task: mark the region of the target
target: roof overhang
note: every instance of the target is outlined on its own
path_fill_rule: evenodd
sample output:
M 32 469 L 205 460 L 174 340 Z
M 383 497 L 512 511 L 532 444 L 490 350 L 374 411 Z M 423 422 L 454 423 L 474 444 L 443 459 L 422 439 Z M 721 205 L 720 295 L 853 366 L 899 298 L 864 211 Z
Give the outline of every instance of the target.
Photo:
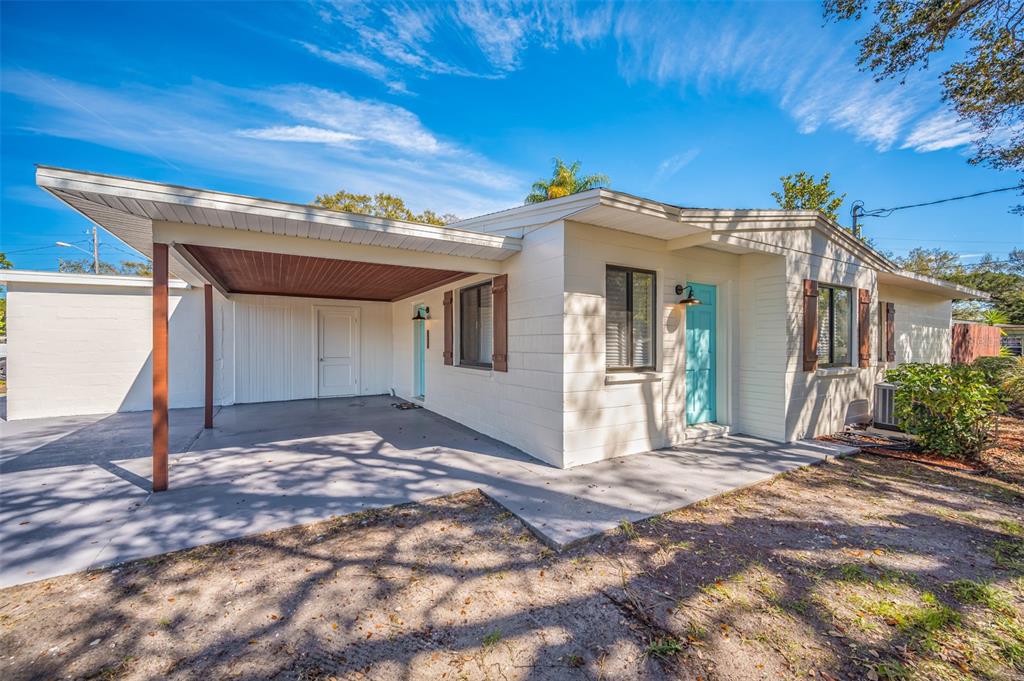
M 667 240 L 689 236 L 707 228 L 702 226 L 686 224 L 680 221 L 681 207 L 603 188 L 599 188 L 535 204 L 528 204 L 454 223 L 458 228 L 475 230 L 484 233 L 527 233 L 533 229 L 566 220 Z
M 954 283 L 908 271 L 879 271 L 878 276 L 879 284 L 891 285 L 929 293 L 949 299 L 964 300 L 989 300 L 990 296 L 984 292 Z
M 152 257 L 153 221 L 159 221 L 344 243 L 493 261 L 504 260 L 522 249 L 521 238 L 374 217 L 325 209 L 307 205 L 276 201 L 175 185 L 39 165 L 36 172 L 36 184 L 143 254 Z

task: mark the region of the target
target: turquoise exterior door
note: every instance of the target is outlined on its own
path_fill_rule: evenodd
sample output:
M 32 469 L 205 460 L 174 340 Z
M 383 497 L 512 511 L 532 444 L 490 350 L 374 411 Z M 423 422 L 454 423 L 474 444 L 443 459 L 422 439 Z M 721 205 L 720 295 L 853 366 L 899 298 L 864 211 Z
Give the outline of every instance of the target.
M 414 385 L 415 397 L 425 398 L 425 376 L 426 332 L 426 321 L 415 321 L 414 334 L 414 373 L 415 387 Z M 421 314 L 425 316 L 427 308 L 419 305 L 416 309 L 417 313 Z
M 716 286 L 710 285 L 688 282 L 700 304 L 688 306 L 686 310 L 685 341 L 686 360 L 685 365 L 686 395 L 686 425 L 692 425 L 716 421 Z

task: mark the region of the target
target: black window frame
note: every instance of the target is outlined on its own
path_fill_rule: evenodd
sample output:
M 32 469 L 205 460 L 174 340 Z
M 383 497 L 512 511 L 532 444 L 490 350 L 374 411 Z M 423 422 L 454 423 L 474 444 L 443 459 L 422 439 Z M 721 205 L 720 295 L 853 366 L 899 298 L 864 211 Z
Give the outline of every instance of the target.
M 476 284 L 459 289 L 459 366 L 463 366 L 482 369 L 493 369 L 493 280 L 485 280 Z M 480 291 L 487 286 L 491 287 L 492 309 L 492 357 L 486 362 L 469 360 L 465 356 L 465 350 L 466 346 L 464 334 L 465 324 L 465 316 L 463 312 L 463 297 L 470 292 L 477 294 L 477 311 L 481 310 L 480 301 Z
M 819 296 L 825 295 L 828 291 L 828 349 L 827 360 L 819 353 L 819 366 L 823 368 L 853 367 L 854 317 L 854 309 L 853 288 L 818 282 L 818 288 Z M 831 291 L 841 290 L 846 292 L 849 303 L 847 329 L 848 327 L 847 357 L 844 362 L 835 362 L 835 331 L 836 327 L 835 298 Z M 821 339 L 819 337 L 819 351 Z
M 658 295 L 658 279 L 656 271 L 639 268 L 615 265 L 606 265 L 605 280 L 605 300 L 607 305 L 607 276 L 609 271 L 618 271 L 626 273 L 627 277 L 626 286 L 626 308 L 628 315 L 627 329 L 628 337 L 627 343 L 628 363 L 622 366 L 609 366 L 606 353 L 606 372 L 631 372 L 654 371 L 657 363 L 657 344 L 656 337 L 658 324 L 656 315 Z M 651 324 L 651 365 L 634 365 L 634 352 L 633 333 L 634 325 L 633 292 L 633 273 L 640 273 L 650 275 L 652 279 L 651 304 L 650 314 Z M 607 321 L 605 334 L 607 343 Z

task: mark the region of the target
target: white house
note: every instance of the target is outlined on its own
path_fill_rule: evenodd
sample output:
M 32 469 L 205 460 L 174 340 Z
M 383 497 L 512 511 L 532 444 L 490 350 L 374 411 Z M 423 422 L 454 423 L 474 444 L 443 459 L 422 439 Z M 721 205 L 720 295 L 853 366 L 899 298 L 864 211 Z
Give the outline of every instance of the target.
M 166 408 L 261 402 L 392 392 L 557 466 L 569 467 L 732 431 L 784 442 L 834 431 L 869 412 L 873 387 L 886 367 L 903 361 L 949 361 L 952 299 L 984 297 L 975 290 L 905 272 L 815 211 L 713 210 L 678 207 L 602 188 L 437 227 L 145 181 L 39 166 L 37 185 L 154 260 L 155 279 L 15 271 L 0 272 L 8 287 L 9 419 L 155 408 L 154 453 L 166 448 Z

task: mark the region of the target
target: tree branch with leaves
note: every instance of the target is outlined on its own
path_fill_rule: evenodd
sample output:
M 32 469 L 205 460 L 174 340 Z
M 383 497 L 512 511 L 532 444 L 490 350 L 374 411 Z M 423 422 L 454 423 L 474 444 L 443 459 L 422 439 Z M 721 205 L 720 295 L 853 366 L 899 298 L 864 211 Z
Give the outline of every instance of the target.
M 376 217 L 443 226 L 458 221 L 458 217 L 452 214 L 439 215 L 431 210 L 426 210 L 418 214 L 409 209 L 401 197 L 383 192 L 373 195 L 352 193 L 342 189 L 332 194 L 317 195 L 313 205 L 332 210 L 368 215 Z
M 834 222 L 838 223 L 838 210 L 845 199 L 846 194 L 838 195 L 830 188 L 830 173 L 825 173 L 819 182 L 813 175 L 802 171 L 781 177 L 782 191 L 770 193 L 781 208 L 787 210 L 815 210 L 821 212 Z
M 985 163 L 997 169 L 1024 170 L 1024 4 L 1018 0 L 880 0 L 869 9 L 868 0 L 824 0 L 824 14 L 828 21 L 859 20 L 870 10 L 876 21 L 867 34 L 857 42 L 860 49 L 858 65 L 872 72 L 878 81 L 899 77 L 901 84 L 914 68 L 927 69 L 931 59 L 953 42 L 966 41 L 968 46 L 963 55 L 942 74 L 943 97 L 963 121 L 970 122 L 977 132 L 976 151 L 971 163 Z

